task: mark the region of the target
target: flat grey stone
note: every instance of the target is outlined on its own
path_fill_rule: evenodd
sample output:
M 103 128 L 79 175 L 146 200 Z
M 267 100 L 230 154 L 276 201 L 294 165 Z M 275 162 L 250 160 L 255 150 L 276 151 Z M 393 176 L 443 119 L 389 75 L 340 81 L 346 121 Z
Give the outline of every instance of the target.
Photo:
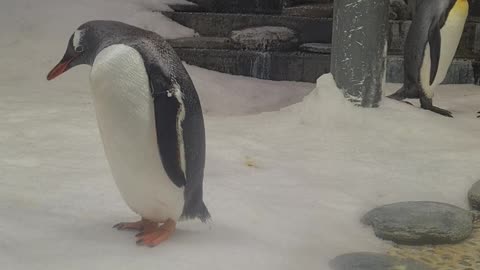
M 478 181 L 472 186 L 468 193 L 468 198 L 471 208 L 472 208 L 476 210 L 480 210 L 480 181 Z
M 398 269 L 405 270 L 433 270 L 433 269 L 420 262 L 408 259 L 401 259 L 394 257 L 382 254 L 363 252 L 359 253 L 352 253 L 339 256 L 334 259 L 330 262 L 330 267 L 334 270 L 394 270 Z
M 380 238 L 386 240 L 390 240 L 400 244 L 420 245 L 439 244 L 444 244 L 460 242 L 470 236 L 473 229 L 473 215 L 468 211 L 452 205 L 434 202 L 402 202 L 379 207 L 369 212 L 364 216 L 362 221 L 368 225 L 372 225 L 375 233 Z
M 307 43 L 300 45 L 299 49 L 302 51 L 309 52 L 326 54 L 330 54 L 331 52 L 331 44 L 321 43 Z
M 241 30 L 231 32 L 231 38 L 240 49 L 267 51 L 282 51 L 295 49 L 298 45 L 298 40 L 294 31 L 286 27 L 270 26 L 248 28 Z
M 231 39 L 224 37 L 188 37 L 186 38 L 181 38 L 168 40 L 170 45 L 175 48 L 192 48 L 213 49 L 233 49 L 234 45 Z

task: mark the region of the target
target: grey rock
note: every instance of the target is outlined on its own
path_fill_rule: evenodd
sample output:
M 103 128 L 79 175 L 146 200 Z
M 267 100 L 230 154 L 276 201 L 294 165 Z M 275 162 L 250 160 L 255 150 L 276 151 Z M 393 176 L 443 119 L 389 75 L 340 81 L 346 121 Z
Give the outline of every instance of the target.
M 300 45 L 299 49 L 302 51 L 309 52 L 326 54 L 330 54 L 332 49 L 331 44 L 321 43 L 307 43 Z
M 400 244 L 422 245 L 435 244 L 444 244 L 460 242 L 471 235 L 473 228 L 473 216 L 470 212 L 455 206 L 447 204 L 434 202 L 402 202 L 383 206 L 375 209 L 369 212 L 364 216 L 362 221 L 368 225 L 372 225 L 375 233 L 380 238 L 386 240 L 390 240 Z
M 480 181 L 479 181 L 475 183 L 468 192 L 468 197 L 469 203 L 471 207 L 472 208 L 476 210 L 480 210 Z
M 215 49 L 233 49 L 234 45 L 231 39 L 224 37 L 188 37 L 186 38 L 181 38 L 168 40 L 171 46 L 175 48 L 194 48 Z
M 265 26 L 259 27 L 249 28 L 232 32 L 231 38 L 240 49 L 267 51 L 279 51 L 292 50 L 298 46 L 298 40 L 294 31 L 286 27 Z
M 386 255 L 374 253 L 364 252 L 360 252 L 358 253 L 352 253 L 339 256 L 334 259 L 330 262 L 330 265 L 333 270 L 392 270 L 396 269 L 409 270 L 433 270 L 433 269 L 420 262 L 408 259 L 401 259 L 394 257 Z

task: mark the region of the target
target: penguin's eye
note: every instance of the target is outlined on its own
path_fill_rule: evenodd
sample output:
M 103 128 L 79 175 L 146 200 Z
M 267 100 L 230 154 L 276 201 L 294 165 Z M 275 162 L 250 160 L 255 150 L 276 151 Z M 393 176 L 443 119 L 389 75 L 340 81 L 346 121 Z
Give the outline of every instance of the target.
M 79 46 L 75 47 L 75 52 L 76 52 L 80 53 L 84 51 L 84 50 L 83 46 Z

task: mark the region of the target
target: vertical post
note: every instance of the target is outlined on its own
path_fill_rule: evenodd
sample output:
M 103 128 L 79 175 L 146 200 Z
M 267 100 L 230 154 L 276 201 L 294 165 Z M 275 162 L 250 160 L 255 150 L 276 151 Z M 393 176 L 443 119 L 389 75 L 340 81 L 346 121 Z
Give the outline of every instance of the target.
M 382 94 L 382 88 L 385 76 L 385 68 L 387 52 L 387 31 L 389 23 L 388 19 L 389 13 L 389 0 L 334 0 L 334 8 L 332 50 L 331 71 L 339 88 L 344 90 L 345 97 L 357 105 L 365 107 L 378 107 Z

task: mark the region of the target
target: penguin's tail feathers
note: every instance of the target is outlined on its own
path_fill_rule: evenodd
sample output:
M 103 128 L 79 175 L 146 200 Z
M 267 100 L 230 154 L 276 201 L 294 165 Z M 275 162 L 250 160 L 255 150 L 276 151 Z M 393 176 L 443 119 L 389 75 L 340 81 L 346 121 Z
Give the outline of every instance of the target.
M 195 203 L 196 204 L 185 205 L 181 218 L 183 220 L 193 219 L 197 218 L 204 222 L 204 223 L 211 218 L 211 216 L 204 202 L 202 201 Z

